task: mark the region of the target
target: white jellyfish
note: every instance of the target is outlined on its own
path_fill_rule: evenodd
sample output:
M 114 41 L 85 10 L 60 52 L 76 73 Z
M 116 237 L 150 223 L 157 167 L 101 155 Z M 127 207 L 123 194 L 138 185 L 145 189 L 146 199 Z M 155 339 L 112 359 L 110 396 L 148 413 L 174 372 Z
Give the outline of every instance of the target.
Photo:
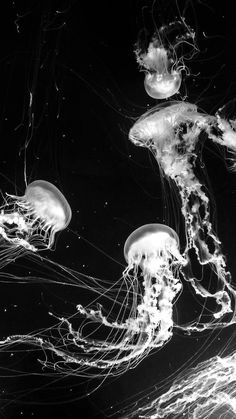
M 226 268 L 225 258 L 221 250 L 221 243 L 213 228 L 210 211 L 210 201 L 205 188 L 196 175 L 196 168 L 200 158 L 197 147 L 201 140 L 203 146 L 204 137 L 200 134 L 207 134 L 210 139 L 235 153 L 236 149 L 236 133 L 233 125 L 220 117 L 218 112 L 216 117 L 199 112 L 196 106 L 186 102 L 174 102 L 153 108 L 141 117 L 130 130 L 129 139 L 137 146 L 145 147 L 151 151 L 158 162 L 161 173 L 177 187 L 181 200 L 181 209 L 185 226 L 186 238 L 186 249 L 184 253 L 187 258 L 190 250 L 194 249 L 199 263 L 203 266 L 208 265 L 216 275 L 218 283 L 216 291 L 211 292 L 193 275 L 188 278 L 193 288 L 195 293 L 206 299 L 210 297 L 214 298 L 220 309 L 214 313 L 214 318 L 218 319 L 227 313 L 234 313 L 234 308 L 235 291 L 230 283 L 231 277 Z M 235 163 L 234 154 L 230 153 L 234 168 Z M 193 330 L 198 329 L 198 325 L 192 325 Z M 235 322 L 234 314 L 231 320 Z M 208 323 L 206 327 L 211 327 Z
M 145 75 L 144 84 L 145 90 L 150 97 L 157 99 L 163 99 L 172 96 L 178 92 L 180 88 L 182 79 L 181 73 L 181 69 L 176 69 L 169 59 L 167 51 L 162 47 L 159 46 L 156 40 L 149 44 L 147 52 L 143 54 L 139 53 L 136 53 L 138 62 L 142 68 L 145 68 Z
M 187 71 L 184 61 L 184 55 L 178 58 L 178 50 L 181 45 L 187 43 L 189 47 L 191 44 L 192 56 L 197 48 L 194 41 L 195 35 L 192 29 L 188 27 L 183 19 L 182 21 L 173 22 L 168 25 L 161 27 L 158 32 L 154 34 L 147 48 L 143 48 L 137 43 L 135 51 L 136 58 L 141 70 L 145 72 L 144 87 L 147 94 L 154 99 L 164 99 L 172 96 L 179 92 L 182 80 L 182 76 L 181 72 L 184 70 Z M 172 44 L 169 40 L 170 34 L 178 25 L 178 32 L 184 31 L 183 35 L 177 37 Z
M 39 250 L 51 248 L 53 246 L 56 233 L 66 228 L 71 220 L 71 210 L 67 201 L 58 188 L 49 182 L 42 180 L 36 180 L 28 185 L 23 196 L 18 196 L 7 194 L 4 204 L 0 209 L 0 235 L 8 244 L 12 244 L 16 248 L 24 248 L 35 252 Z
M 166 344 L 172 335 L 173 321 L 173 304 L 180 292 L 182 287 L 179 275 L 182 266 L 186 265 L 187 261 L 182 257 L 179 251 L 179 240 L 177 235 L 170 227 L 160 224 L 149 224 L 136 229 L 127 239 L 124 246 L 124 255 L 128 265 L 123 274 L 122 281 L 129 284 L 132 289 L 133 299 L 130 313 L 127 319 L 122 322 L 117 321 L 112 322 L 102 314 L 102 310 L 88 310 L 78 305 L 78 310 L 89 319 L 100 322 L 104 325 L 112 328 L 115 333 L 122 329 L 124 333 L 116 344 L 113 338 L 112 342 L 98 342 L 95 346 L 95 341 L 83 341 L 84 345 L 89 344 L 87 351 L 97 356 L 103 354 L 95 365 L 100 368 L 109 368 L 114 367 L 122 372 L 141 361 L 149 352 L 153 348 L 159 348 Z M 113 358 L 107 359 L 109 351 Z
M 104 295 L 113 295 L 113 307 L 108 311 L 100 304 L 93 306 L 87 306 L 77 305 L 77 313 L 70 318 L 56 318 L 60 321 L 55 328 L 49 328 L 44 332 L 10 336 L 0 342 L 0 347 L 3 348 L 22 343 L 34 345 L 39 347 L 58 357 L 60 362 L 52 363 L 47 355 L 44 365 L 65 374 L 70 373 L 72 363 L 76 367 L 72 373 L 79 376 L 94 377 L 94 368 L 98 377 L 103 377 L 122 374 L 130 368 L 135 366 L 154 348 L 160 348 L 167 343 L 171 337 L 174 324 L 173 315 L 173 306 L 179 295 L 182 288 L 180 277 L 181 269 L 188 262 L 180 255 L 178 235 L 169 227 L 161 224 L 148 224 L 137 229 L 126 240 L 124 248 L 124 255 L 128 264 L 120 280 L 120 284 L 116 284 L 116 294 L 114 298 L 114 289 L 100 289 Z M 75 328 L 73 324 L 77 317 L 83 319 L 80 327 Z M 91 285 L 98 290 L 98 279 L 90 278 Z M 106 337 L 103 336 L 106 329 L 107 331 Z M 82 284 L 85 286 L 85 277 Z M 101 337 L 98 336 L 101 328 Z M 57 331 L 57 337 L 53 339 Z

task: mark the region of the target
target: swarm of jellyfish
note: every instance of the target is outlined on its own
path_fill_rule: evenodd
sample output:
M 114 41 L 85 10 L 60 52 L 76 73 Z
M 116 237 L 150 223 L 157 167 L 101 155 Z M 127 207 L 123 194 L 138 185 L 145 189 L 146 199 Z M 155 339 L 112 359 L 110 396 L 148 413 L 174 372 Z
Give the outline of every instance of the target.
M 236 138 L 235 121 L 224 117 L 224 108 L 220 109 L 214 116 L 209 115 L 198 109 L 196 105 L 182 101 L 160 103 L 140 117 L 134 124 L 129 133 L 129 139 L 135 146 L 144 147 L 152 153 L 158 164 L 161 175 L 177 189 L 180 198 L 182 215 L 185 228 L 185 248 L 181 256 L 191 265 L 191 252 L 194 251 L 197 261 L 203 268 L 207 266 L 213 271 L 216 284 L 216 291 L 211 292 L 201 284 L 201 279 L 191 274 L 191 268 L 184 278 L 191 286 L 196 296 L 206 300 L 214 299 L 218 309 L 213 314 L 213 321 L 204 323 L 201 319 L 185 326 L 176 326 L 183 330 L 200 332 L 206 329 L 227 326 L 235 323 L 235 303 L 236 291 L 231 281 L 231 276 L 226 265 L 226 260 L 222 250 L 221 242 L 214 229 L 210 209 L 211 202 L 205 186 L 197 176 L 201 150 L 206 138 L 221 147 L 230 170 L 235 171 L 236 161 L 235 155 L 236 147 Z M 235 394 L 236 372 L 235 352 L 224 357 L 217 356 L 201 363 L 187 373 L 179 374 L 168 390 L 158 396 L 158 387 L 149 393 L 148 397 L 139 399 L 138 408 L 136 402 L 124 411 L 120 411 L 120 417 L 127 418 L 162 418 L 183 417 L 203 419 L 209 417 L 235 417 L 236 413 Z M 152 43 L 147 52 L 147 57 L 157 58 L 159 51 L 154 52 Z M 151 97 L 162 98 L 171 96 L 167 91 L 165 96 L 155 95 L 145 86 L 145 90 Z M 231 315 L 229 322 L 224 320 L 226 314 Z
M 53 327 L 26 335 L 18 333 L 0 340 L 1 351 L 7 351 L 20 344 L 33 345 L 48 354 L 42 364 L 61 374 L 71 374 L 82 377 L 97 377 L 117 376 L 138 365 L 151 351 L 164 347 L 172 337 L 175 330 L 191 333 L 228 326 L 236 322 L 235 310 L 236 292 L 231 282 L 231 275 L 227 268 L 220 240 L 214 228 L 210 209 L 211 203 L 207 190 L 197 175 L 201 150 L 206 138 L 225 150 L 229 165 L 235 172 L 236 164 L 236 129 L 234 121 L 225 119 L 221 109 L 214 115 L 207 115 L 195 105 L 181 99 L 175 101 L 159 103 L 139 118 L 130 129 L 129 140 L 136 146 L 145 148 L 152 153 L 158 165 L 160 173 L 178 192 L 185 231 L 185 241 L 183 247 L 176 232 L 170 226 L 156 223 L 141 225 L 131 233 L 124 244 L 124 257 L 126 265 L 119 279 L 112 285 L 93 277 L 86 276 L 65 267 L 59 266 L 63 274 L 58 274 L 58 279 L 97 294 L 96 302 L 84 306 L 78 301 L 74 315 L 70 317 L 53 315 L 58 323 Z M 54 263 L 43 259 L 41 252 L 53 248 L 57 234 L 68 227 L 72 216 L 70 205 L 55 185 L 43 180 L 36 180 L 27 185 L 24 196 L 7 194 L 0 209 L 0 227 L 1 267 L 22 256 L 32 254 L 49 265 Z M 148 404 L 127 410 L 124 417 L 157 418 L 188 414 L 189 418 L 204 418 L 214 411 L 220 418 L 221 408 L 236 414 L 235 398 L 235 354 L 224 358 L 217 357 L 199 365 L 188 374 L 177 379 L 168 391 L 156 398 L 154 394 Z M 174 23 L 162 28 L 152 38 L 146 49 L 137 43 L 135 53 L 139 67 L 145 72 L 144 85 L 146 93 L 154 99 L 167 99 L 179 93 L 183 71 L 187 72 L 183 57 L 178 56 L 182 44 L 191 44 L 195 50 L 194 33 L 183 21 L 176 26 L 184 29 L 170 48 L 167 35 L 172 31 Z M 187 282 L 197 297 L 203 301 L 213 300 L 217 308 L 210 320 L 205 321 L 202 315 L 197 320 L 185 325 L 175 323 L 173 314 L 174 306 L 183 291 Z M 200 278 L 194 275 L 191 266 L 191 255 L 193 251 L 200 266 L 210 268 L 216 283 L 213 291 L 203 285 Z M 100 296 L 114 302 L 108 313 L 99 300 Z M 78 318 L 81 324 L 75 326 Z

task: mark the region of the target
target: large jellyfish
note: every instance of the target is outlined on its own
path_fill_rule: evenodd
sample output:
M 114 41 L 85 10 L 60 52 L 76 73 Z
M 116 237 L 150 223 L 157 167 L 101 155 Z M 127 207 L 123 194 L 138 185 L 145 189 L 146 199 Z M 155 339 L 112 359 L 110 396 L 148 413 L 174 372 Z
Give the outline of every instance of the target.
M 118 375 L 124 372 L 129 368 L 136 365 L 154 348 L 159 348 L 166 344 L 171 337 L 174 324 L 173 317 L 173 306 L 180 293 L 182 287 L 180 279 L 181 269 L 188 261 L 180 254 L 178 236 L 170 227 L 160 224 L 149 224 L 136 229 L 126 240 L 124 248 L 124 255 L 128 265 L 122 274 L 120 294 L 124 289 L 123 301 L 118 299 L 119 293 L 118 291 L 112 308 L 107 315 L 103 314 L 105 309 L 99 303 L 96 308 L 84 307 L 80 304 L 77 305 L 77 317 L 84 318 L 81 327 L 77 329 L 73 326 L 74 315 L 71 319 L 58 317 L 58 338 L 54 340 L 52 331 L 38 334 L 10 336 L 0 342 L 0 347 L 5 348 L 18 343 L 32 344 L 50 352 L 59 358 L 60 362 L 53 364 L 47 358 L 43 365 L 57 369 L 62 373 L 68 373 L 69 365 L 75 364 L 76 368 L 74 373 L 79 376 L 93 376 L 90 370 L 92 368 L 97 370 L 97 376 Z M 107 329 L 106 339 L 103 332 L 98 336 L 99 327 Z M 108 288 L 104 293 L 109 293 Z M 93 332 L 90 328 L 94 325 Z
M 67 201 L 58 188 L 49 182 L 42 180 L 36 180 L 28 185 L 23 196 L 7 195 L 5 202 L 0 209 L 0 236 L 17 250 L 24 248 L 34 252 L 39 250 L 51 248 L 53 246 L 56 233 L 66 228 L 70 222 L 71 218 L 71 210 Z
M 177 187 L 181 200 L 181 209 L 185 226 L 186 244 L 184 255 L 188 259 L 189 251 L 193 248 L 201 266 L 209 265 L 217 277 L 217 291 L 211 292 L 203 286 L 199 278 L 189 275 L 188 280 L 196 293 L 204 298 L 212 297 L 220 308 L 214 314 L 214 318 L 218 319 L 227 313 L 233 313 L 234 309 L 232 302 L 235 298 L 235 291 L 230 282 L 230 274 L 227 270 L 224 256 L 221 250 L 221 243 L 213 228 L 210 213 L 210 201 L 205 188 L 198 178 L 195 171 L 200 158 L 199 153 L 199 148 L 203 143 L 205 134 L 210 139 L 231 151 L 230 158 L 235 168 L 236 134 L 233 123 L 220 117 L 220 112 L 215 116 L 210 116 L 198 110 L 196 105 L 185 102 L 175 102 L 155 107 L 143 115 L 130 130 L 129 139 L 137 146 L 145 147 L 151 151 L 158 162 L 161 173 Z M 203 329 L 205 327 L 196 324 L 189 326 L 189 330 Z M 207 323 L 206 327 L 211 326 Z

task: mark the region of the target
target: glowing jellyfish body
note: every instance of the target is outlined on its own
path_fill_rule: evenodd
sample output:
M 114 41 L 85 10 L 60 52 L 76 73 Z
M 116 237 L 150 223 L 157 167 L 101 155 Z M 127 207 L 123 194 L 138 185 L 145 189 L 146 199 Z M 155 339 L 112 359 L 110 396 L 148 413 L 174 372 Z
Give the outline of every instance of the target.
M 142 273 L 144 292 L 142 302 L 137 306 L 138 314 L 136 321 L 142 324 L 143 332 L 147 334 L 146 344 L 150 347 L 158 347 L 163 345 L 172 335 L 173 320 L 172 316 L 173 312 L 173 302 L 180 291 L 182 287 L 178 277 L 174 277 L 174 273 L 178 273 L 177 267 L 186 264 L 186 261 L 179 252 L 179 240 L 177 234 L 170 227 L 160 224 L 148 224 L 139 228 L 132 233 L 127 240 L 124 247 L 124 252 L 128 265 L 127 271 L 126 275 L 133 270 L 135 279 L 140 267 Z
M 209 264 L 217 276 L 220 285 L 216 292 L 212 294 L 201 285 L 194 277 L 189 280 L 195 292 L 205 298 L 213 297 L 220 307 L 219 311 L 214 314 L 214 318 L 220 318 L 226 313 L 232 312 L 230 293 L 235 297 L 235 293 L 230 284 L 230 274 L 226 271 L 225 259 L 222 253 L 219 239 L 213 229 L 211 220 L 209 199 L 203 186 L 195 174 L 195 170 L 198 159 L 197 146 L 199 142 L 200 134 L 204 133 L 215 142 L 236 151 L 236 134 L 231 125 L 226 121 L 221 119 L 219 115 L 215 117 L 200 113 L 195 105 L 184 102 L 175 102 L 164 106 L 156 107 L 145 114 L 134 124 L 129 133 L 129 138 L 135 145 L 148 148 L 154 155 L 162 172 L 168 180 L 172 180 L 178 189 L 182 204 L 181 208 L 185 226 L 187 240 L 185 253 L 186 257 L 189 250 L 193 248 L 201 265 Z
M 181 71 L 176 69 L 172 64 L 171 66 L 171 61 L 168 57 L 167 51 L 163 47 L 155 46 L 154 41 L 149 44 L 148 50 L 146 54 L 141 54 L 135 53 L 138 57 L 138 62 L 145 70 L 145 75 L 144 84 L 145 90 L 150 97 L 157 99 L 162 99 L 171 97 L 179 91 L 182 79 Z
M 0 218 L 0 234 L 6 241 L 17 246 L 22 246 L 29 250 L 36 251 L 43 248 L 50 248 L 54 242 L 55 234 L 67 227 L 71 219 L 71 210 L 67 201 L 60 191 L 52 184 L 43 180 L 36 180 L 28 185 L 23 196 L 8 195 L 5 204 L 1 207 Z

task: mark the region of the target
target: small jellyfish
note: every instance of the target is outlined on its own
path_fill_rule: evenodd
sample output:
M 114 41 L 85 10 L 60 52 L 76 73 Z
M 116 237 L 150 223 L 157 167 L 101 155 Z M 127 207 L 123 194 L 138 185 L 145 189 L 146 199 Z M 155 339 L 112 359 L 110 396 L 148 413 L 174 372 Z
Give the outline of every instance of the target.
M 155 28 L 156 30 L 149 42 L 146 38 L 147 34 L 144 32 L 145 39 L 139 39 L 135 46 L 135 51 L 136 59 L 141 71 L 145 73 L 144 85 L 146 93 L 151 97 L 155 99 L 166 99 L 178 93 L 181 85 L 183 70 L 188 76 L 190 73 L 184 62 L 189 61 L 198 51 L 195 40 L 195 33 L 186 23 L 183 17 L 180 20 L 171 22 L 165 25 L 162 25 L 159 29 Z
M 7 242 L 17 246 L 21 246 L 29 250 L 33 251 L 50 248 L 53 246 L 56 233 L 66 228 L 70 222 L 71 218 L 71 209 L 67 201 L 58 188 L 49 182 L 42 180 L 36 180 L 28 185 L 23 196 L 17 196 L 8 194 L 4 204 L 0 209 L 0 234 Z
M 157 41 L 152 41 L 149 45 L 147 52 L 143 54 L 136 52 L 137 60 L 141 67 L 145 69 L 145 73 L 144 85 L 146 93 L 151 97 L 155 99 L 163 99 L 168 98 L 172 96 L 178 92 L 180 88 L 182 79 L 181 73 L 181 69 L 175 68 L 175 67 L 169 58 L 166 50 L 158 45 Z

